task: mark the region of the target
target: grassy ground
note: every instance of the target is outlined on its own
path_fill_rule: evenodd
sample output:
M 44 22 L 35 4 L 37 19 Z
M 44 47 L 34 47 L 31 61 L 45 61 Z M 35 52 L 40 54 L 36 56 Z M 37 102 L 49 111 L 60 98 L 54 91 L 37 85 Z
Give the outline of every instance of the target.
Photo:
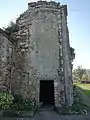
M 90 84 L 77 84 L 78 87 L 79 85 L 80 89 L 81 87 L 83 91 L 89 98 L 90 96 Z
M 90 84 L 85 84 L 75 83 L 75 87 L 76 86 L 81 98 L 84 103 L 90 107 Z

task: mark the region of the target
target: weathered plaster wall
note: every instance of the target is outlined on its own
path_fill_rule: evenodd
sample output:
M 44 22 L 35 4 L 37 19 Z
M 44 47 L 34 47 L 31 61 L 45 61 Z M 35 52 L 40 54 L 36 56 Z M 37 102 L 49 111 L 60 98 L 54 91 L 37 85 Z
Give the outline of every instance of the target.
M 9 66 L 10 68 L 9 63 L 9 42 L 7 37 L 5 33 L 1 28 L 0 31 L 0 91 L 7 91 L 8 93 L 9 85 L 9 74 L 10 76 L 9 70 Z
M 17 35 L 18 41 L 16 41 L 13 48 L 14 48 L 13 56 L 13 60 L 12 60 L 14 64 L 12 70 L 12 90 L 13 92 L 14 90 L 15 94 L 19 93 L 23 95 L 23 97 L 27 96 L 31 94 L 30 92 L 35 93 L 38 99 L 39 97 L 39 84 L 40 80 L 54 80 L 58 75 L 57 69 L 59 65 L 59 52 L 58 33 L 58 24 L 56 15 L 51 13 L 45 10 L 43 11 L 34 11 L 33 16 L 29 11 L 23 15 L 22 20 L 21 18 L 18 22 L 19 27 L 19 31 Z M 34 84 L 34 88 L 29 86 L 32 86 L 32 82 Z M 35 92 L 32 90 L 30 88 L 35 89 Z M 28 90 L 27 88 L 28 85 Z M 27 15 L 28 14 L 30 15 Z M 28 17 L 25 17 L 26 16 Z
M 38 11 L 38 13 L 36 13 L 33 20 L 32 19 L 32 23 L 30 27 L 30 36 L 29 40 L 31 43 L 33 47 L 33 50 L 32 50 L 30 55 L 31 59 L 31 63 L 34 68 L 38 70 L 39 74 L 39 76 L 38 77 L 43 80 L 48 79 L 53 80 L 57 74 L 57 69 L 59 65 L 58 54 L 59 56 L 59 52 L 58 35 L 58 27 L 56 15 L 55 15 L 51 12 L 49 12 L 44 10 L 42 11 Z

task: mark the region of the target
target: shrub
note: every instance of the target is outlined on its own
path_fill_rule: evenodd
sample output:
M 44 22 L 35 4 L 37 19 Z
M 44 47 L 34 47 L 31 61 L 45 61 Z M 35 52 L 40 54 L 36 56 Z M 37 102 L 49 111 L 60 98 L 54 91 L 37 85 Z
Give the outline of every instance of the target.
M 29 110 L 35 110 L 37 108 L 36 101 L 34 100 L 25 100 L 24 103 L 24 109 Z
M 78 113 L 82 113 L 84 109 L 85 110 L 88 110 L 88 106 L 83 103 L 81 98 L 80 97 L 80 96 L 77 90 L 77 88 L 74 84 L 73 88 L 73 92 L 74 102 L 71 108 L 72 111 L 77 111 Z
M 26 111 L 30 110 L 34 111 L 37 107 L 36 105 L 36 101 L 34 100 L 24 100 L 21 102 L 17 101 L 19 102 L 15 102 L 11 105 L 11 109 L 14 110 L 18 111 L 22 111 L 26 110 Z
M 4 93 L 0 93 L 0 108 L 1 110 L 5 109 L 3 110 L 8 109 L 9 109 L 9 108 L 12 103 L 14 98 L 13 97 L 11 94 Z

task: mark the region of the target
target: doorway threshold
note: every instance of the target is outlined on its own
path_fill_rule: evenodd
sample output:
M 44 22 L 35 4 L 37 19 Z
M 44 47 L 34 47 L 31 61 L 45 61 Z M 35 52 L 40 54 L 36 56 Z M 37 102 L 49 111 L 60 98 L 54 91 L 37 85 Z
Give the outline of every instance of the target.
M 42 105 L 40 108 L 41 111 L 50 111 L 54 110 L 54 105 Z

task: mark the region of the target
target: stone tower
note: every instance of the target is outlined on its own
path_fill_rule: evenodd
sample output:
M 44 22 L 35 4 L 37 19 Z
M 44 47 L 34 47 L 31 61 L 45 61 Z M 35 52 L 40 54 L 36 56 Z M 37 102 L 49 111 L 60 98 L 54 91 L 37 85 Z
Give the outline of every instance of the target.
M 43 104 L 52 104 L 56 106 L 56 107 L 60 107 L 64 105 L 69 106 L 71 106 L 73 102 L 73 97 L 72 76 L 72 54 L 70 50 L 69 37 L 69 35 L 67 23 L 67 6 L 65 5 L 60 6 L 60 3 L 43 1 L 39 1 L 37 2 L 33 2 L 28 4 L 28 10 L 22 14 L 20 16 L 17 20 L 17 23 L 19 27 L 19 30 L 17 34 L 16 32 L 16 41 L 12 44 L 13 48 L 12 52 L 11 77 L 11 90 L 13 94 L 18 94 L 22 95 L 23 99 L 31 98 L 36 100 L 36 101 L 38 105 L 41 101 Z

